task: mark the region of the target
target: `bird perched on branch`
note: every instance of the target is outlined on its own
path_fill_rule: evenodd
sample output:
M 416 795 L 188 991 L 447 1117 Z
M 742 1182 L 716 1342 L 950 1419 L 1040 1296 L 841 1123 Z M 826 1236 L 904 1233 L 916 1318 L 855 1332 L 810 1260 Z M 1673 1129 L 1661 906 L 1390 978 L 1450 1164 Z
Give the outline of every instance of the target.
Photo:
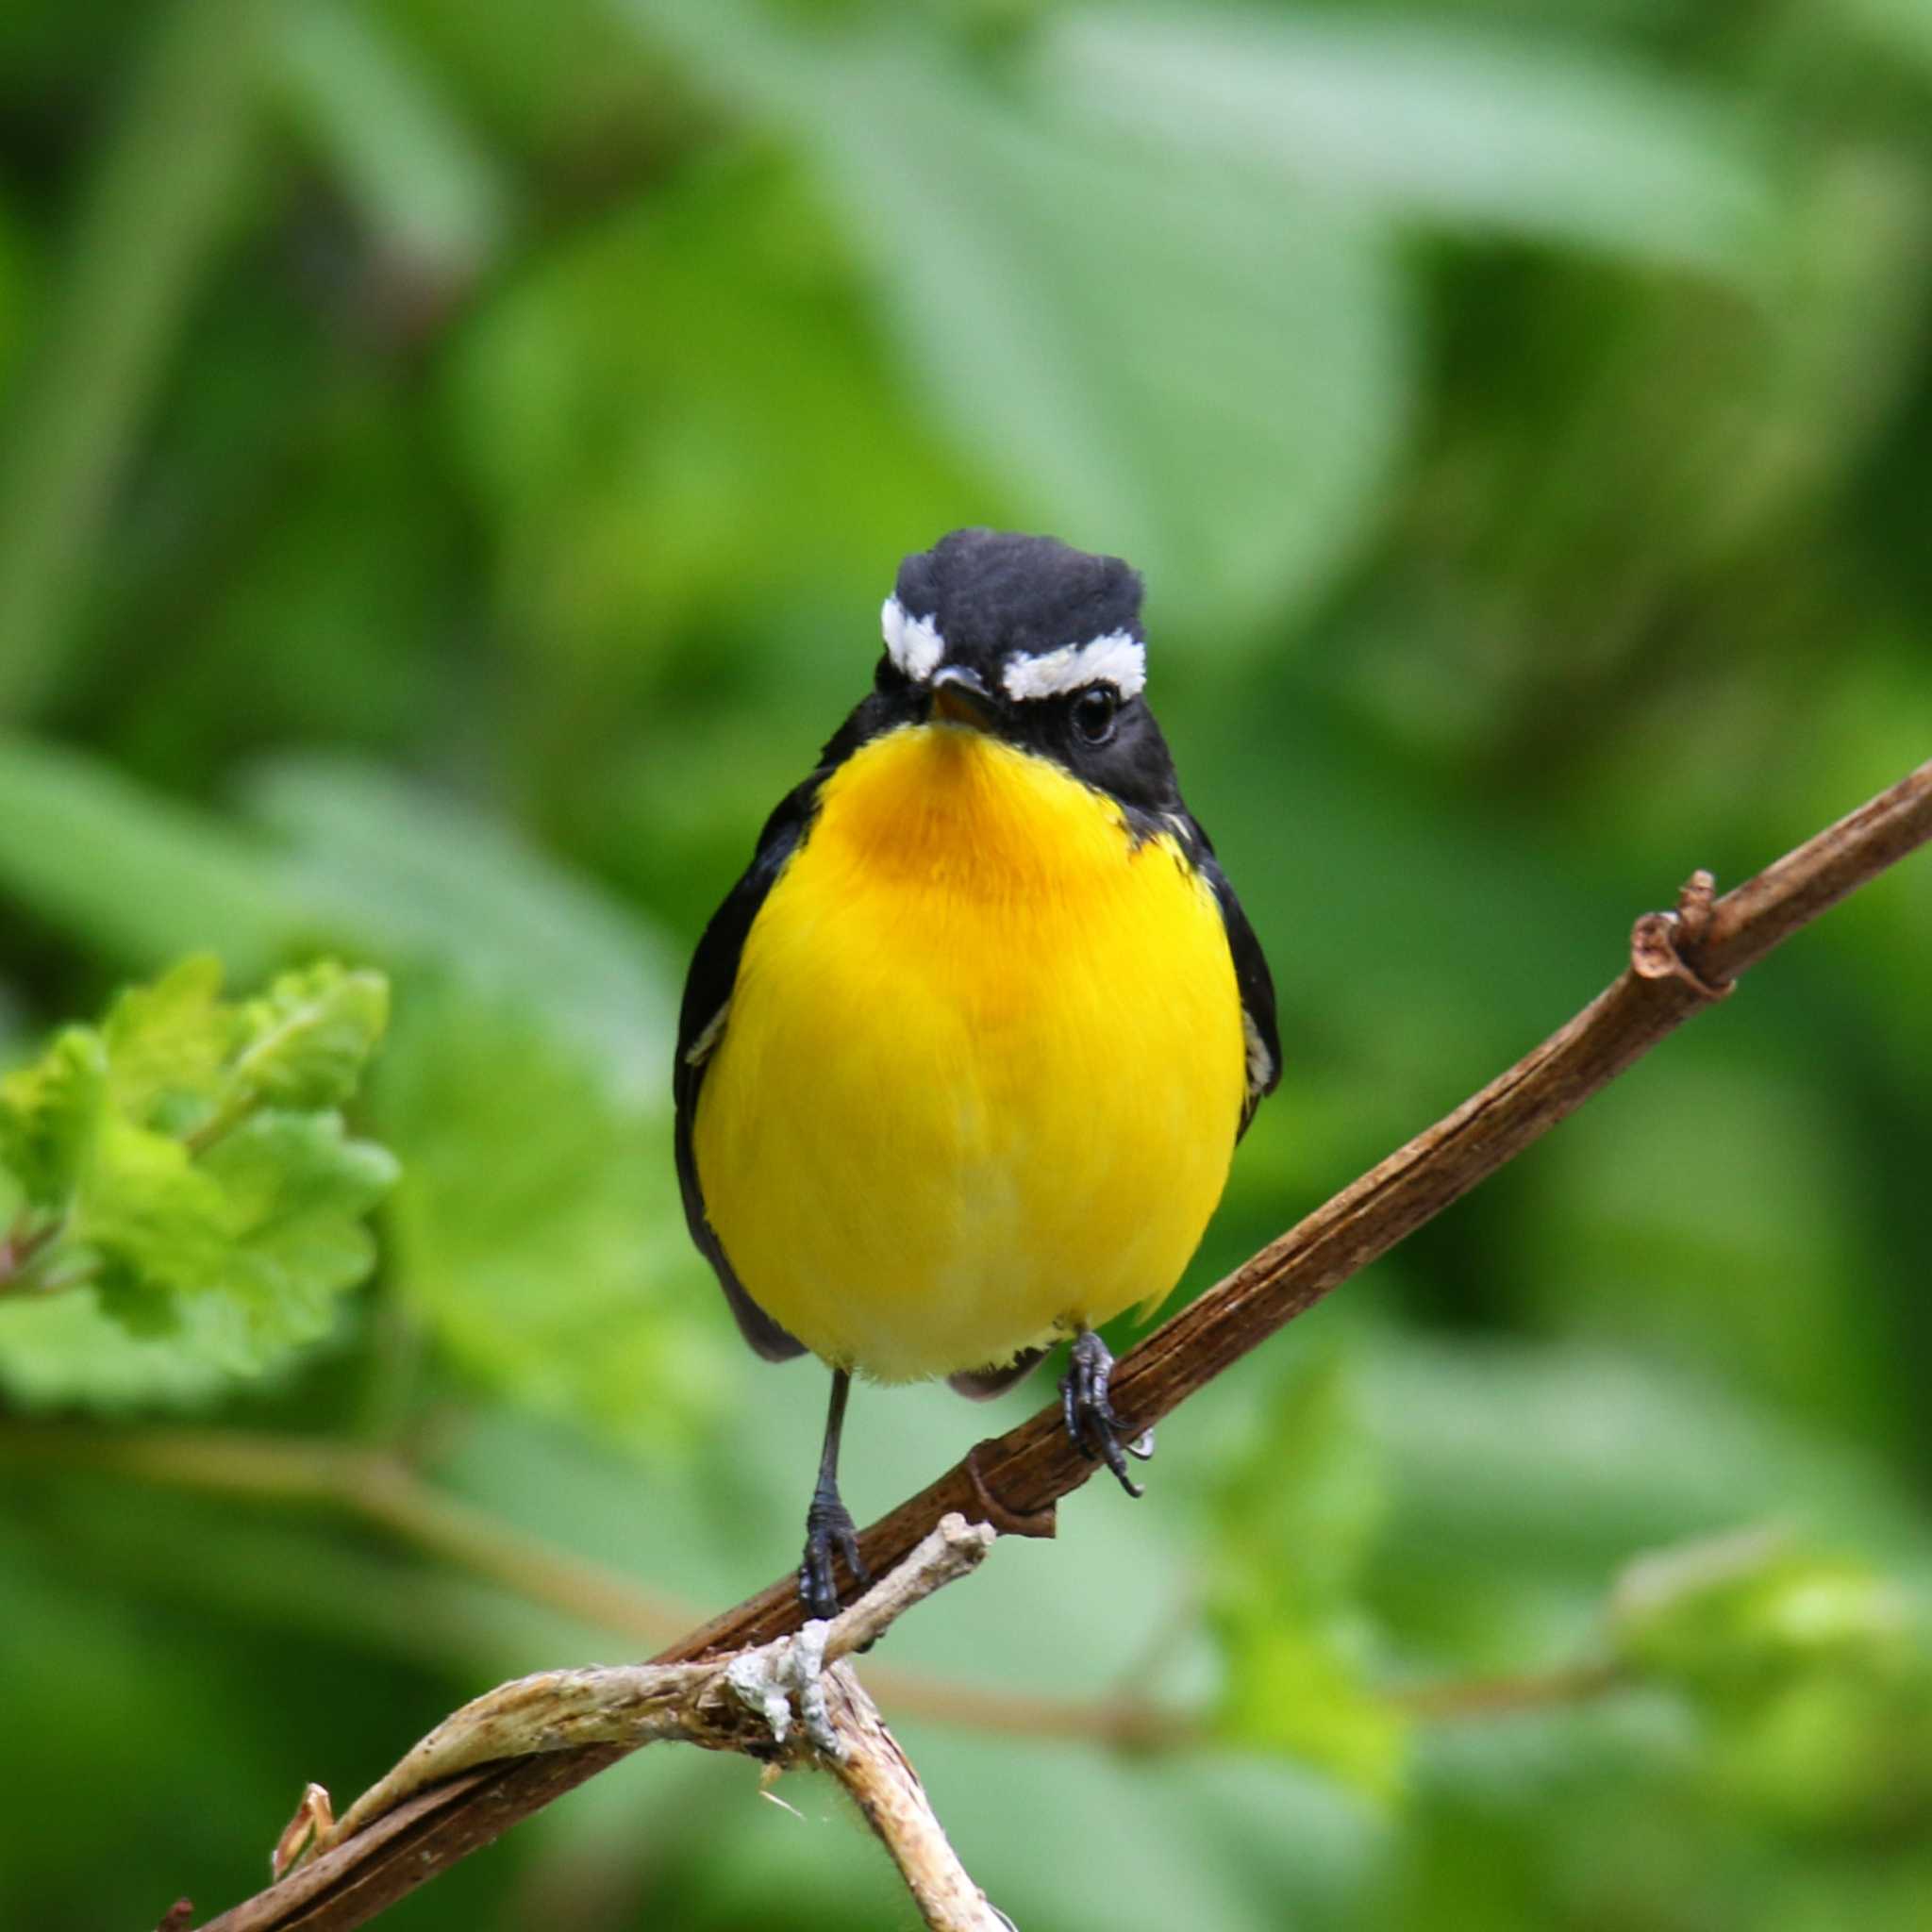
M 1113 1411 L 1101 1324 L 1133 1304 L 1157 1305 L 1180 1277 L 1219 1199 L 1236 1141 L 1278 1074 L 1274 991 L 1261 950 L 1207 837 L 1184 807 L 1167 745 L 1146 702 L 1140 577 L 1125 563 L 1041 538 L 970 529 L 905 560 L 883 611 L 885 649 L 872 688 L 764 826 L 753 859 L 701 937 L 684 991 L 675 1072 L 676 1159 L 687 1220 L 752 1348 L 773 1361 L 811 1351 L 832 1369 L 831 1401 L 799 1582 L 809 1615 L 837 1612 L 837 1560 L 867 1581 L 836 1474 L 851 1376 L 892 1382 L 943 1375 L 969 1396 L 997 1393 L 1062 1337 L 1074 1340 L 1061 1398 L 1072 1441 L 1137 1495 L 1123 1452 L 1150 1453 Z

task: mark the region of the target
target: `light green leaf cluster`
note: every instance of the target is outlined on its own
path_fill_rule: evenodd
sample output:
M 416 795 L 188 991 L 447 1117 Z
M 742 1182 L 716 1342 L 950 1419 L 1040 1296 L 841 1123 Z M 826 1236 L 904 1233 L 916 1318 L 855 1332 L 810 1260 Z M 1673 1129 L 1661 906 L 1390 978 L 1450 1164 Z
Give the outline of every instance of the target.
M 250 1373 L 326 1330 L 337 1296 L 369 1274 L 375 1253 L 364 1218 L 393 1183 L 397 1165 L 382 1147 L 349 1137 L 338 1108 L 352 1096 L 388 1020 L 388 985 L 378 974 L 323 963 L 284 974 L 258 999 L 224 1001 L 218 961 L 196 955 L 151 984 L 123 992 L 99 1027 L 67 1027 L 37 1061 L 0 1079 L 0 1197 L 13 1227 L 7 1267 L 0 1267 L 0 1381 L 34 1397 L 134 1392 L 142 1377 L 125 1347 L 108 1345 L 96 1377 L 88 1338 L 112 1325 L 134 1337 L 168 1339 L 155 1364 L 158 1386 L 176 1383 L 177 1356 L 222 1371 Z M 87 1307 L 89 1320 L 55 1304 L 68 1298 Z
M 721 1397 L 734 1349 L 717 1295 L 685 1234 L 669 1146 L 668 1065 L 675 1012 L 669 951 L 649 924 L 459 801 L 349 759 L 284 758 L 258 769 L 246 791 L 260 832 L 242 838 L 134 788 L 76 754 L 0 742 L 0 877 L 51 918 L 139 962 L 165 957 L 175 935 L 168 894 L 200 879 L 204 939 L 236 970 L 316 934 L 386 967 L 404 990 L 397 1029 L 361 1091 L 360 1113 L 407 1174 L 385 1222 L 386 1275 L 404 1331 L 479 1390 L 636 1447 L 661 1448 Z M 345 1095 L 384 1020 L 385 982 L 331 968 L 286 974 L 241 1008 L 220 1005 L 214 963 L 206 961 L 125 997 L 86 1054 L 106 1052 L 131 1107 L 161 1108 L 154 1130 L 220 1142 L 196 1161 L 162 1149 L 183 1171 L 164 1191 L 175 1200 L 214 1185 L 251 1144 L 228 1148 L 223 1124 L 253 1108 L 324 1109 Z M 249 1345 L 231 1332 L 242 1300 L 116 1297 L 119 1314 L 147 1329 L 159 1310 L 175 1326 L 127 1358 L 126 1328 L 47 1307 L 7 1311 L 13 1329 L 34 1328 L 33 1365 L 17 1351 L 2 1372 L 43 1400 L 81 1387 L 119 1402 L 171 1353 L 171 1392 L 220 1386 L 194 1367 Z M 56 821 L 77 832 L 93 863 L 43 881 L 35 843 Z M 142 866 L 167 880 L 168 893 L 141 891 Z M 203 1279 L 205 1253 L 175 1272 Z
M 1909 1816 L 1932 1790 L 1932 1655 L 1923 1616 L 1898 1584 L 1864 1561 L 1802 1544 L 1788 1536 L 1761 1531 L 1659 1553 L 1630 1567 L 1615 1594 L 1611 1625 L 1617 1657 L 1633 1672 L 1676 1689 L 1691 1700 L 1710 1730 L 1713 1778 L 1727 1795 L 1784 1824 L 1817 1829 L 1884 1826 Z
M 353 1094 L 364 1066 L 388 1020 L 388 983 L 375 972 L 346 973 L 328 963 L 279 976 L 265 995 L 245 1005 L 242 1016 L 244 1043 L 233 1068 L 233 1083 L 249 1099 L 304 1112 L 341 1105 Z

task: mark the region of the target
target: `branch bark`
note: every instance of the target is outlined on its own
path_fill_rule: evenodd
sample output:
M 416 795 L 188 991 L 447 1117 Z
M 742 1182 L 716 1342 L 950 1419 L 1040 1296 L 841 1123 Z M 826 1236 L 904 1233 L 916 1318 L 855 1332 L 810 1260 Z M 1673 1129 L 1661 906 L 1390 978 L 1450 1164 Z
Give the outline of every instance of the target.
M 978 1566 L 995 1533 L 947 1516 L 894 1571 L 836 1619 L 711 1662 L 584 1667 L 538 1674 L 498 1687 L 462 1707 L 425 1737 L 337 1822 L 330 1818 L 326 1792 L 311 1784 L 275 1855 L 275 1871 L 295 1880 L 315 1854 L 361 1834 L 417 1792 L 481 1764 L 571 1751 L 591 1742 L 628 1751 L 657 1740 L 678 1740 L 749 1755 L 769 1767 L 821 1767 L 837 1775 L 890 1854 L 933 1932 L 993 1932 L 1000 1921 L 954 1853 L 913 1770 L 844 1658 L 873 1644 L 907 1608 Z
M 1133 1431 L 1147 1427 L 1524 1149 L 1693 1014 L 1727 994 L 1736 977 L 1824 909 L 1932 838 L 1932 761 L 1719 899 L 1707 874 L 1693 874 L 1674 912 L 1644 914 L 1633 929 L 1629 967 L 1594 1002 L 1495 1080 L 1266 1247 L 1122 1357 L 1112 1382 L 1112 1402 Z M 491 1764 L 425 1790 L 269 1890 L 208 1923 L 205 1932 L 345 1932 L 625 1755 L 624 1745 L 602 1743 Z M 1052 1535 L 1057 1500 L 1083 1485 L 1094 1469 L 1068 1444 L 1056 1405 L 972 1450 L 958 1464 L 866 1531 L 861 1551 L 874 1574 L 894 1568 L 948 1512 L 1005 1533 Z M 790 1574 L 669 1647 L 655 1662 L 687 1663 L 766 1643 L 797 1628 L 802 1618 Z
M 928 1802 L 917 1775 L 850 1668 L 828 1673 L 826 1687 L 830 1723 L 846 1748 L 826 1766 L 838 1777 L 887 1850 L 931 1932 L 1011 1932 L 1011 1923 L 994 1909 L 961 1865 Z

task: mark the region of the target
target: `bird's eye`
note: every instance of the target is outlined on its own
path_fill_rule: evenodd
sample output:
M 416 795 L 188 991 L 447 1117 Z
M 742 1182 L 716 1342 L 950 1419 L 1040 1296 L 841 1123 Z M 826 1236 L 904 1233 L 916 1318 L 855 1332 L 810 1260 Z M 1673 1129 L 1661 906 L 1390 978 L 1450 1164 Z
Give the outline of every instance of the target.
M 1093 745 L 1103 744 L 1112 737 L 1119 705 L 1118 695 L 1110 686 L 1094 685 L 1080 692 L 1074 701 L 1072 714 L 1074 728 L 1085 741 Z

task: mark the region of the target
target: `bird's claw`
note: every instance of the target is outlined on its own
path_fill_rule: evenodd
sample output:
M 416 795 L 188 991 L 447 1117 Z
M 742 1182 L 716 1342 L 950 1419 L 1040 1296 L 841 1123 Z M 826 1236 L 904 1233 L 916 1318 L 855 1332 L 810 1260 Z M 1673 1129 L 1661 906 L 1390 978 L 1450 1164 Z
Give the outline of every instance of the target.
M 806 1543 L 798 1579 L 799 1597 L 808 1618 L 832 1619 L 841 1609 L 836 1575 L 836 1561 L 841 1557 L 852 1578 L 861 1589 L 873 1581 L 861 1557 L 855 1522 L 835 1491 L 828 1495 L 822 1491 L 814 1495 L 808 1512 Z
M 1124 1450 L 1144 1460 L 1153 1454 L 1153 1431 L 1141 1431 L 1124 1443 L 1126 1425 L 1112 1407 L 1108 1394 L 1114 1361 L 1099 1333 L 1082 1329 L 1072 1345 L 1068 1371 L 1059 1383 L 1064 1424 L 1074 1448 L 1090 1460 L 1103 1460 L 1126 1492 L 1139 1499 L 1145 1491 L 1127 1473 Z

